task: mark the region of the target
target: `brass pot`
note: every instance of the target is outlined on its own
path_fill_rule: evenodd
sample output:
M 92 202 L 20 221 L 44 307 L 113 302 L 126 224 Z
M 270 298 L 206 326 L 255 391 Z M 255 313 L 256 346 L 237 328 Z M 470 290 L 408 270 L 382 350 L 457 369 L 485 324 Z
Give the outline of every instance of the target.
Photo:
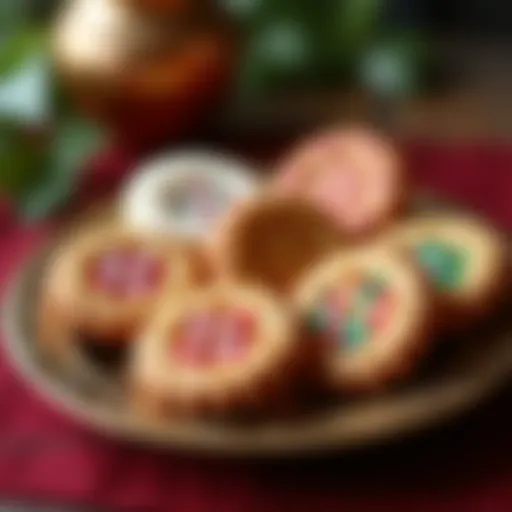
M 57 20 L 54 35 L 54 54 L 58 69 L 79 103 L 90 113 L 108 124 L 116 136 L 131 143 L 150 143 L 162 138 L 178 135 L 195 124 L 219 99 L 226 90 L 233 67 L 236 46 L 231 29 L 221 15 L 207 1 L 179 0 L 73 0 L 66 5 Z

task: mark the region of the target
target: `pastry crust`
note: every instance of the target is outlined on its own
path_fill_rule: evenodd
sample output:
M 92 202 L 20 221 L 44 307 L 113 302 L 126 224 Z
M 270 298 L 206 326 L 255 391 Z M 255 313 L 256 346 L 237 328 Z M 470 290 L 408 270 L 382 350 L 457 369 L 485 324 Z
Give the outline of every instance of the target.
M 377 231 L 395 218 L 405 204 L 407 187 L 404 169 L 397 152 L 391 142 L 373 130 L 362 128 L 333 128 L 306 140 L 292 151 L 279 166 L 275 185 L 282 193 L 301 196 L 315 203 L 324 212 L 333 218 L 344 232 L 352 236 L 368 235 Z
M 507 247 L 504 238 L 492 227 L 473 217 L 457 214 L 439 214 L 413 218 L 403 223 L 391 232 L 387 241 L 412 255 L 416 258 L 429 281 L 435 294 L 439 316 L 443 318 L 442 325 L 455 325 L 479 318 L 494 307 L 508 281 Z
M 397 252 L 381 248 L 364 247 L 338 253 L 316 267 L 298 286 L 295 295 L 295 301 L 302 314 L 303 338 L 317 347 L 317 357 L 323 376 L 323 383 L 329 388 L 339 393 L 375 390 L 402 378 L 411 372 L 429 345 L 431 325 L 430 300 L 421 275 L 410 261 Z M 361 294 L 363 287 L 378 294 L 369 299 Z
M 258 182 L 252 169 L 244 163 L 236 159 L 212 153 L 191 151 L 164 155 L 143 165 L 127 185 L 122 195 L 120 204 L 121 216 L 127 224 L 139 229 L 197 240 L 203 238 L 210 230 L 212 224 L 234 204 L 254 194 L 258 188 Z
M 317 210 L 315 206 L 299 198 L 284 198 L 268 194 L 237 207 L 230 212 L 218 226 L 211 243 L 212 253 L 221 274 L 228 277 L 252 282 L 270 288 L 280 294 L 287 295 L 304 272 L 328 254 L 338 249 L 344 243 L 344 238 L 334 223 L 327 217 Z
M 296 376 L 295 369 L 299 367 L 300 356 L 294 315 L 289 309 L 266 290 L 226 283 L 218 283 L 210 288 L 197 290 L 178 298 L 171 298 L 162 305 L 136 344 L 129 370 L 133 402 L 136 409 L 152 416 L 215 414 L 233 414 L 261 410 L 274 406 L 284 398 Z
M 78 335 L 97 340 L 103 344 L 112 346 L 123 345 L 131 340 L 162 296 L 183 291 L 190 284 L 191 276 L 188 260 L 181 247 L 170 241 L 116 228 L 91 230 L 62 246 L 52 258 L 41 294 L 39 310 L 39 326 L 41 343 L 56 354 L 66 351 Z M 125 262 L 121 261 L 125 250 L 129 257 Z
M 183 248 L 186 256 L 189 262 L 191 273 L 191 278 L 194 284 L 198 286 L 205 286 L 210 284 L 218 279 L 218 271 L 211 255 L 206 245 L 202 243 L 193 241 L 183 241 Z
M 75 362 L 78 352 L 75 348 L 75 337 L 73 333 L 73 328 L 67 316 L 64 316 L 62 308 L 58 307 L 58 303 L 53 298 L 49 290 L 43 289 L 37 305 L 36 320 L 37 325 L 38 341 L 44 353 L 48 356 L 50 361 L 58 362 L 70 367 Z

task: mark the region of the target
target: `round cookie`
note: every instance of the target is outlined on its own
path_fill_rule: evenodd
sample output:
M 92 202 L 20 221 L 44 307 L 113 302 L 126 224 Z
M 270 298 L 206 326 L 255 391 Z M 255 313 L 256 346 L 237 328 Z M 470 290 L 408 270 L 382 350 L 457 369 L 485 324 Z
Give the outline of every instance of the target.
M 258 183 L 251 168 L 236 159 L 212 153 L 191 151 L 165 155 L 144 164 L 127 185 L 122 195 L 120 207 L 122 217 L 128 225 L 140 229 L 192 239 L 199 239 L 209 232 L 213 223 L 235 203 L 253 195 L 258 188 Z
M 506 282 L 506 247 L 503 239 L 494 229 L 480 221 L 466 216 L 454 214 L 438 214 L 440 215 L 418 217 L 405 222 L 392 233 L 390 240 L 396 246 L 406 250 L 414 256 L 430 282 L 436 295 L 440 315 L 453 324 L 465 319 L 478 317 L 494 306 Z
M 324 384 L 336 392 L 360 392 L 380 388 L 410 373 L 429 344 L 430 303 L 421 275 L 411 263 L 399 253 L 383 249 L 369 248 L 360 248 L 336 254 L 316 267 L 298 286 L 295 297 L 296 302 L 301 312 L 303 334 L 308 343 L 316 346 L 318 367 Z
M 318 261 L 339 247 L 343 242 L 343 237 L 335 224 L 327 217 L 317 210 L 315 206 L 299 198 L 291 198 L 275 197 L 268 195 L 245 203 L 232 210 L 219 225 L 212 238 L 212 253 L 221 274 L 230 277 L 253 282 L 270 288 L 280 294 L 288 294 L 302 274 Z
M 314 136 L 300 144 L 287 156 L 279 166 L 275 185 L 282 193 L 301 196 L 315 203 L 320 209 L 333 218 L 344 232 L 353 236 L 364 235 L 375 231 L 393 219 L 402 207 L 405 199 L 406 185 L 402 166 L 396 150 L 390 142 L 375 132 L 368 129 L 332 129 Z
M 135 408 L 147 415 L 159 417 L 170 415 L 230 414 L 261 411 L 267 407 L 273 407 L 288 395 L 299 360 L 296 327 L 293 316 L 286 306 L 264 289 L 224 283 L 205 289 L 198 289 L 189 294 L 171 299 L 162 304 L 135 347 L 129 373 Z
M 96 346 L 122 347 L 133 338 L 164 294 L 179 293 L 185 289 L 191 280 L 191 272 L 188 259 L 182 248 L 169 241 L 133 232 L 116 229 L 97 229 L 70 241 L 56 253 L 47 271 L 47 277 L 40 303 L 40 328 L 41 342 L 57 355 L 65 356 L 74 350 L 75 342 L 81 341 L 90 342 Z

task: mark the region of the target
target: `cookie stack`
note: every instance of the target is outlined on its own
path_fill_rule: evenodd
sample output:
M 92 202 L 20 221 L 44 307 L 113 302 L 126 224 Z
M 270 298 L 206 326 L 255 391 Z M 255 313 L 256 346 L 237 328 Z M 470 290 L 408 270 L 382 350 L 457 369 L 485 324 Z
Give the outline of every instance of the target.
M 275 414 L 299 405 L 310 389 L 323 395 L 354 396 L 379 391 L 410 376 L 439 337 L 438 333 L 471 325 L 497 305 L 507 279 L 505 242 L 493 228 L 474 218 L 448 213 L 417 216 L 413 211 L 408 178 L 396 147 L 386 138 L 370 129 L 339 128 L 326 130 L 299 143 L 277 164 L 274 174 L 264 182 L 252 166 L 236 158 L 193 150 L 164 156 L 145 163 L 122 192 L 114 225 L 91 228 L 67 241 L 52 260 L 40 302 L 39 329 L 42 348 L 61 364 L 69 365 L 81 344 L 125 353 L 124 373 L 130 404 L 142 416 L 161 418 L 177 416 Z

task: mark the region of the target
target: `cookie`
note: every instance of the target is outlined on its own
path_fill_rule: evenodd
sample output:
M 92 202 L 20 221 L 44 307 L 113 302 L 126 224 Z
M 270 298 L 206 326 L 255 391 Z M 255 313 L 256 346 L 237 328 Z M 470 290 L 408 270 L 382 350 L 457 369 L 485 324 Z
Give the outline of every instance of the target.
M 379 389 L 402 378 L 411 372 L 428 346 L 430 326 L 430 301 L 421 275 L 414 266 L 398 252 L 366 247 L 338 253 L 316 267 L 298 286 L 295 296 L 297 306 L 301 312 L 303 335 L 308 344 L 314 344 L 317 349 L 316 362 L 319 372 L 319 379 L 327 388 L 339 393 L 354 393 Z
M 194 241 L 190 241 L 187 243 L 181 243 L 189 264 L 191 273 L 191 278 L 195 286 L 205 286 L 212 283 L 218 279 L 218 272 L 212 257 L 207 246 L 202 243 Z
M 163 156 L 143 165 L 126 187 L 122 195 L 120 206 L 121 216 L 128 225 L 137 229 L 183 237 L 194 240 L 200 239 L 210 231 L 212 224 L 234 204 L 254 194 L 258 189 L 258 181 L 250 167 L 236 159 L 206 152 L 182 152 Z
M 191 279 L 191 272 L 189 262 L 182 248 L 165 239 L 161 239 L 133 232 L 116 229 L 96 229 L 67 242 L 54 256 L 47 270 L 47 275 L 40 302 L 40 326 L 41 342 L 56 354 L 66 356 L 66 352 L 73 351 L 73 340 L 90 342 L 98 346 L 121 347 L 130 342 L 164 294 L 180 293 L 187 287 Z
M 129 370 L 134 408 L 140 412 L 155 417 L 178 415 L 228 414 L 233 415 L 265 410 L 266 407 L 273 407 L 287 395 L 298 360 L 296 325 L 293 314 L 268 291 L 252 287 L 223 283 L 165 301 L 139 339 L 134 351 Z
M 371 130 L 359 129 L 332 129 L 319 134 L 300 144 L 287 155 L 278 167 L 278 172 L 274 185 L 281 193 L 301 196 L 315 203 L 319 208 L 333 219 L 346 234 L 353 236 L 360 236 L 374 232 L 395 218 L 403 207 L 406 195 L 405 175 L 397 152 L 390 142 Z
M 212 253 L 222 275 L 256 283 L 270 288 L 280 294 L 288 294 L 302 274 L 318 261 L 343 244 L 343 237 L 335 224 L 312 205 L 302 199 L 277 197 L 267 195 L 248 202 L 231 211 L 218 226 L 212 241 Z
M 440 214 L 428 216 L 421 216 L 405 222 L 392 232 L 389 239 L 394 245 L 407 251 L 414 256 L 426 275 L 436 295 L 439 315 L 445 319 L 447 324 L 454 324 L 479 317 L 494 307 L 506 281 L 506 249 L 504 240 L 494 229 L 477 219 L 455 214 Z

